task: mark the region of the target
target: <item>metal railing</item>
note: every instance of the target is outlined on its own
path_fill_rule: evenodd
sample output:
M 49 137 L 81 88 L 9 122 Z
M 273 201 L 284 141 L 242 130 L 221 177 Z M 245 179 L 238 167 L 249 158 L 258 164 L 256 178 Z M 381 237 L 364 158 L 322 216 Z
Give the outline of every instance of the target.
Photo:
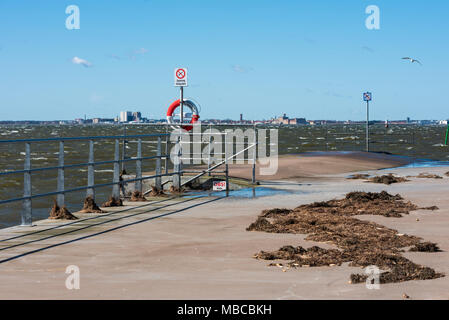
M 206 132 L 201 135 L 209 135 L 208 147 L 207 168 L 206 170 L 194 171 L 182 171 L 185 173 L 198 173 L 181 184 L 182 187 L 206 174 L 209 174 L 216 169 L 225 164 L 225 170 L 222 172 L 225 173 L 226 188 L 226 192 L 229 193 L 229 161 L 233 159 L 247 151 L 253 148 L 256 149 L 257 145 L 257 132 L 254 128 L 254 137 L 252 142 L 248 141 L 248 143 L 229 142 L 227 132 L 221 133 L 225 138 L 224 142 L 225 148 L 224 156 L 224 160 L 223 160 L 212 166 L 211 149 L 212 142 L 210 138 L 211 134 Z M 256 168 L 257 152 L 258 151 L 254 150 L 252 159 L 246 159 L 251 162 L 252 166 L 252 183 L 255 184 L 256 182 Z M 229 156 L 229 151 L 228 149 L 230 144 L 234 146 L 235 145 L 248 145 L 247 147 Z M 192 157 L 196 156 L 196 154 L 192 152 Z
M 197 154 L 189 152 L 183 155 L 183 141 L 179 138 L 175 143 L 175 151 L 179 161 L 173 161 L 173 154 L 169 154 L 170 134 L 166 133 L 130 135 L 126 135 L 51 138 L 0 140 L 0 145 L 24 143 L 24 165 L 22 170 L 9 170 L 5 172 L 0 172 L 0 177 L 23 173 L 23 196 L 0 200 L 0 205 L 16 202 L 22 202 L 21 219 L 21 226 L 31 226 L 33 222 L 33 212 L 32 199 L 55 196 L 56 204 L 61 208 L 65 206 L 65 194 L 82 191 L 86 191 L 86 197 L 92 197 L 95 202 L 95 192 L 97 188 L 112 187 L 112 198 L 119 199 L 121 187 L 123 191 L 125 184 L 134 182 L 134 190 L 140 192 L 144 195 L 148 194 L 151 190 L 143 192 L 143 180 L 154 179 L 154 186 L 159 190 L 163 190 L 162 177 L 171 176 L 173 186 L 179 189 L 202 176 L 213 172 L 225 174 L 227 196 L 229 191 L 229 161 L 254 148 L 251 159 L 243 159 L 252 162 L 252 182 L 256 183 L 257 139 L 257 134 L 255 129 L 252 143 L 248 137 L 248 143 L 229 141 L 227 132 L 218 133 L 225 137 L 224 142 L 225 149 L 224 156 L 218 159 L 211 156 L 211 147 L 213 143 L 211 137 L 212 133 L 202 132 L 201 135 L 210 135 L 208 141 L 198 143 L 206 144 L 209 150 L 207 160 L 207 170 L 183 170 L 182 159 L 194 159 Z M 60 144 L 57 154 L 58 165 L 54 166 L 40 167 L 36 168 L 32 167 L 31 146 L 37 143 L 51 143 L 51 142 Z M 71 141 L 88 141 L 88 158 L 86 163 L 65 164 L 65 143 Z M 53 171 L 57 171 L 56 191 L 32 194 L 32 175 L 39 172 Z M 87 185 L 66 188 L 66 181 L 65 170 L 71 168 L 80 168 L 87 167 Z M 101 140 L 115 140 L 112 160 L 95 161 L 95 142 Z M 95 183 L 95 166 L 112 164 L 113 172 L 112 182 Z M 142 152 L 142 139 L 157 138 L 156 155 L 143 157 Z M 122 179 L 121 173 L 124 163 L 135 162 L 135 178 Z M 128 139 L 137 139 L 137 151 L 135 157 L 126 157 L 125 152 Z M 143 175 L 142 162 L 146 160 L 155 160 L 155 172 L 151 175 Z M 195 173 L 194 177 L 187 177 L 186 181 L 180 180 L 184 173 Z M 171 173 L 168 168 L 168 159 L 172 160 L 173 168 Z M 120 141 L 123 141 L 122 156 L 120 158 Z M 165 173 L 162 172 L 162 160 L 165 160 Z M 224 165 L 224 171 L 216 171 L 216 169 Z M 162 146 L 165 142 L 165 154 L 162 153 Z M 236 145 L 244 145 L 239 151 Z M 187 142 L 192 145 L 197 142 Z M 190 137 L 196 133 L 189 133 Z M 234 145 L 238 151 L 234 152 Z M 231 152 L 228 146 L 232 146 Z
M 65 206 L 65 194 L 80 191 L 86 190 L 86 195 L 95 199 L 95 189 L 102 187 L 112 186 L 112 197 L 116 199 L 120 199 L 120 186 L 126 183 L 135 182 L 135 190 L 142 192 L 142 181 L 148 179 L 155 179 L 155 184 L 156 188 L 161 188 L 161 177 L 166 176 L 181 175 L 183 172 L 177 171 L 162 173 L 161 166 L 161 159 L 165 158 L 167 165 L 168 154 L 162 154 L 162 137 L 169 135 L 167 134 L 145 134 L 141 135 L 109 136 L 74 137 L 60 138 L 21 139 L 11 140 L 0 140 L 0 144 L 25 143 L 25 149 L 24 170 L 12 170 L 4 172 L 0 172 L 0 177 L 16 174 L 24 174 L 23 183 L 23 196 L 4 200 L 0 200 L 0 204 L 23 201 L 23 208 L 21 212 L 21 226 L 32 226 L 32 199 L 56 195 L 56 202 L 59 207 Z M 40 142 L 59 142 L 58 162 L 58 166 L 53 166 L 37 168 L 32 168 L 31 163 L 31 144 Z M 70 141 L 83 141 L 89 141 L 89 151 L 88 162 L 65 165 L 64 146 L 65 142 Z M 32 182 L 31 178 L 33 173 L 46 171 L 57 170 L 57 191 L 34 194 L 32 194 Z M 67 189 L 65 187 L 65 168 L 87 167 L 87 186 L 83 186 Z M 94 140 L 115 140 L 114 153 L 114 160 L 98 161 L 94 160 Z M 113 175 L 112 182 L 107 183 L 95 184 L 95 166 L 107 164 L 113 164 Z M 120 159 L 120 140 L 125 141 L 130 138 L 137 138 L 137 156 L 134 158 L 124 158 Z M 142 157 L 142 138 L 157 137 L 157 152 L 156 156 Z M 124 180 L 120 180 L 120 164 L 131 161 L 136 161 L 136 178 Z M 142 161 L 156 159 L 156 175 L 142 177 Z

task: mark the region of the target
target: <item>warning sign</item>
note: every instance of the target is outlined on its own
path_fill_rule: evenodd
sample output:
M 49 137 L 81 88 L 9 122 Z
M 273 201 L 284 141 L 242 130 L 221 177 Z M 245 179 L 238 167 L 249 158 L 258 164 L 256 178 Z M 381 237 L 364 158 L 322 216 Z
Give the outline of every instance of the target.
M 364 101 L 372 101 L 372 93 L 370 92 L 365 92 L 363 95 Z
M 187 75 L 187 69 L 185 68 L 176 68 L 174 74 L 174 86 L 183 87 L 184 87 L 188 86 Z
M 214 181 L 213 184 L 213 191 L 221 191 L 226 190 L 226 181 Z

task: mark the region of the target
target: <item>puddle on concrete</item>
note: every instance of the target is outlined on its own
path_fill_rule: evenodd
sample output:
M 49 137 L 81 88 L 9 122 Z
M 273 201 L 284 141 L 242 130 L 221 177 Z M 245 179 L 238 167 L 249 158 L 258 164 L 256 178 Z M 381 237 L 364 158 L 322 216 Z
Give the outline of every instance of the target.
M 292 191 L 286 190 L 267 187 L 256 187 L 252 188 L 244 188 L 236 190 L 229 190 L 229 197 L 240 198 L 254 198 L 270 196 L 296 193 L 298 191 Z M 184 194 L 183 197 L 190 198 L 201 197 L 206 196 L 217 197 L 221 197 L 226 196 L 226 191 L 215 191 L 217 192 L 210 191 L 201 191 L 197 192 L 191 191 Z
M 403 166 L 397 168 L 423 168 L 438 167 L 442 167 L 449 166 L 449 161 L 441 161 L 431 160 L 421 159 L 417 159 L 416 162 Z

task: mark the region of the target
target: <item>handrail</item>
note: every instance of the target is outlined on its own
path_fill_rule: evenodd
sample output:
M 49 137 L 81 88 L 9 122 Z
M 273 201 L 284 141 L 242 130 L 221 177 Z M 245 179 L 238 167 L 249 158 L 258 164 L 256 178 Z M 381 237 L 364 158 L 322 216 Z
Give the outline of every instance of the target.
M 68 193 L 86 190 L 90 188 L 98 188 L 116 185 L 117 184 L 121 185 L 122 184 L 144 180 L 165 176 L 170 176 L 174 174 L 161 174 L 159 175 L 155 175 L 138 178 L 123 180 L 117 182 L 98 184 L 92 186 L 88 186 L 78 187 L 70 189 L 65 189 L 63 193 Z M 0 200 L 0 204 L 4 204 L 14 202 L 22 201 L 22 200 L 38 198 L 55 195 L 62 193 L 59 191 L 55 191 L 53 192 L 49 192 L 40 194 L 32 195 L 25 197 L 16 198 L 4 200 Z
M 228 158 L 226 158 L 221 162 L 211 167 L 188 180 L 181 184 L 181 186 L 183 186 L 197 179 L 207 173 L 210 172 L 216 168 L 220 167 L 221 165 L 225 164 L 230 160 L 231 160 L 240 154 L 258 145 L 255 143 L 251 145 Z M 226 173 L 228 176 L 228 173 L 226 169 Z
M 168 132 L 151 134 L 100 136 L 66 137 L 0 140 L 0 144 L 13 143 L 25 143 L 25 155 L 23 169 L 0 172 L 0 177 L 16 174 L 23 174 L 23 196 L 4 200 L 0 200 L 0 204 L 23 201 L 23 209 L 21 213 L 22 226 L 32 226 L 33 216 L 32 200 L 38 198 L 57 195 L 56 203 L 60 208 L 65 207 L 65 194 L 86 190 L 86 197 L 90 196 L 95 200 L 95 189 L 112 186 L 112 197 L 116 199 L 120 198 L 120 189 L 124 190 L 125 184 L 134 182 L 134 190 L 142 193 L 143 181 L 154 178 L 156 188 L 160 190 L 166 182 L 171 180 L 175 188 L 180 188 L 190 182 L 208 173 L 210 173 L 225 163 L 226 167 L 224 171 L 214 171 L 226 174 L 226 179 L 228 183 L 228 162 L 248 150 L 257 146 L 257 134 L 255 129 L 254 134 L 254 144 L 249 140 L 247 144 L 233 140 L 229 141 L 227 132 L 218 132 L 225 137 L 225 159 L 219 163 L 211 166 L 211 144 L 218 143 L 209 138 L 209 142 L 201 142 L 209 145 L 208 169 L 196 172 L 182 169 L 182 165 L 177 161 L 173 161 L 174 167 L 172 172 L 168 172 L 167 160 L 171 159 L 173 155 L 168 153 L 168 146 L 171 142 L 176 144 L 178 149 L 177 158 L 182 160 L 182 146 L 185 142 L 178 138 L 176 142 L 170 141 Z M 59 152 L 57 153 L 58 165 L 53 166 L 32 168 L 31 163 L 31 144 L 42 142 L 59 142 Z M 50 192 L 32 194 L 32 183 L 31 174 L 44 171 L 57 170 L 57 190 Z M 65 164 L 64 145 L 70 141 L 88 141 L 88 162 Z M 68 168 L 78 168 L 87 166 L 87 185 L 66 189 L 64 171 Z M 94 156 L 95 140 L 115 140 L 112 154 L 113 160 L 95 161 Z M 95 184 L 94 178 L 96 165 L 113 164 L 113 177 L 111 182 Z M 122 150 L 124 156 L 120 159 L 120 141 L 127 143 L 130 139 L 136 139 L 132 142 L 137 142 L 137 155 L 133 157 L 127 157 Z M 153 140 L 147 141 L 157 143 L 156 156 L 142 156 L 142 138 L 157 137 L 157 141 Z M 135 178 L 122 179 L 120 172 L 120 165 L 131 161 L 136 161 L 136 169 Z M 142 161 L 155 159 L 156 165 L 155 174 L 148 176 L 142 176 Z M 182 183 L 181 176 L 185 173 L 200 173 Z M 235 154 L 228 156 L 228 144 L 234 145 L 238 148 Z M 253 166 L 253 183 L 255 180 L 255 171 L 256 151 L 254 151 Z M 162 173 L 162 159 L 165 159 L 165 173 Z M 161 177 L 174 177 L 162 183 Z M 206 132 L 201 133 L 210 136 L 219 133 Z M 162 143 L 165 143 L 165 154 L 162 153 Z M 189 154 L 189 159 L 195 157 L 198 153 Z M 250 145 L 242 150 L 239 150 L 241 145 Z M 225 190 L 229 193 L 229 182 Z M 192 145 L 199 142 L 190 141 Z M 190 132 L 193 136 L 199 133 Z M 151 191 L 145 191 L 144 196 Z M 219 152 L 220 158 L 223 153 Z M 163 142 L 161 137 L 165 138 Z
M 117 162 L 118 161 L 112 160 L 108 160 L 106 161 L 91 162 L 85 163 L 73 164 L 61 166 L 44 167 L 38 168 L 34 168 L 26 170 L 18 170 L 12 171 L 0 172 L 0 176 L 3 175 L 15 174 L 29 172 L 35 172 L 53 170 L 57 169 L 72 168 L 87 166 L 92 165 L 98 165 L 109 164 Z M 127 162 L 139 160 L 146 160 L 160 158 L 164 158 L 168 156 L 166 155 L 162 155 L 160 156 L 141 157 L 137 158 L 137 157 L 133 158 L 121 159 L 118 160 L 119 163 Z
M 158 134 L 153 134 L 131 135 L 126 135 L 104 136 L 97 136 L 75 137 L 68 137 L 50 138 L 46 138 L 24 139 L 2 140 L 0 140 L 0 143 L 18 143 L 22 142 L 29 143 L 37 142 L 60 141 L 71 141 L 88 140 L 111 139 L 126 139 L 133 138 L 156 137 L 167 136 L 170 134 L 164 133 L 160 133 Z
M 161 153 L 162 137 L 167 137 L 164 142 L 168 145 L 170 142 L 168 138 L 169 133 L 157 133 L 155 134 L 123 135 L 103 136 L 67 137 L 29 139 L 0 140 L 0 144 L 11 143 L 25 143 L 25 150 L 24 169 L 0 172 L 0 176 L 6 176 L 20 173 L 24 175 L 23 186 L 23 196 L 9 199 L 0 200 L 1 204 L 23 201 L 23 209 L 21 213 L 22 226 L 32 226 L 32 199 L 50 196 L 57 195 L 56 203 L 60 207 L 65 206 L 65 194 L 80 191 L 87 190 L 86 195 L 95 199 L 95 190 L 98 188 L 112 186 L 112 197 L 116 199 L 120 198 L 120 190 L 126 183 L 135 182 L 135 190 L 142 192 L 142 181 L 149 179 L 155 179 L 157 188 L 161 188 L 161 177 L 166 176 L 181 175 L 182 171 L 179 170 L 162 174 L 161 169 L 161 159 L 169 157 L 169 155 Z M 31 144 L 41 142 L 59 142 L 58 162 L 57 166 L 34 168 L 31 167 Z M 89 141 L 88 146 L 89 150 L 88 161 L 83 163 L 67 164 L 64 163 L 64 143 L 68 141 Z M 32 173 L 49 171 L 50 170 L 57 170 L 57 190 L 51 192 L 32 194 L 32 182 L 31 177 Z M 87 185 L 66 189 L 64 185 L 65 183 L 64 170 L 68 168 L 77 168 L 80 167 L 87 167 Z M 94 140 L 115 140 L 114 145 L 113 160 L 94 161 Z M 94 180 L 95 170 L 95 166 L 113 163 L 113 177 L 111 182 L 96 184 Z M 119 145 L 121 139 L 125 143 L 130 139 L 137 139 L 137 157 L 128 157 L 120 159 L 120 150 Z M 154 156 L 142 156 L 142 138 L 157 137 L 157 154 Z M 136 178 L 123 180 L 120 175 L 119 164 L 136 161 Z M 151 176 L 142 177 L 141 173 L 143 160 L 151 160 L 156 159 L 156 174 Z

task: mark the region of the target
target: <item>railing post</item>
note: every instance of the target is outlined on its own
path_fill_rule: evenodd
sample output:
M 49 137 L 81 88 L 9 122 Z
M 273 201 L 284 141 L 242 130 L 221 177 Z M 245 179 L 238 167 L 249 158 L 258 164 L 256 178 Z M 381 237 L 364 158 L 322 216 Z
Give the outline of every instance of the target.
M 181 150 L 181 145 L 180 140 L 181 140 L 180 136 L 179 136 L 176 143 L 175 150 L 177 154 L 177 160 L 175 157 L 174 162 L 174 167 L 173 184 L 174 188 L 176 188 L 180 189 L 181 185 L 181 176 L 180 172 L 181 164 L 181 155 L 182 157 Z
M 208 170 L 210 170 L 211 158 L 211 148 L 212 138 L 212 134 L 211 125 L 209 125 L 209 129 L 208 146 Z M 208 174 L 208 176 L 211 176 L 211 171 L 209 171 Z
M 141 161 L 142 155 L 142 140 L 140 139 L 138 139 L 137 151 L 136 170 L 136 179 L 140 179 L 135 182 L 135 191 L 143 192 L 142 191 L 142 159 Z
M 58 166 L 59 166 L 58 170 L 57 187 L 57 191 L 59 192 L 57 196 L 57 204 L 60 208 L 64 207 L 65 203 L 64 184 L 64 141 L 60 141 L 59 145 Z
M 162 189 L 161 176 L 160 176 L 162 172 L 161 167 L 161 138 L 162 137 L 158 136 L 157 145 L 157 149 L 156 168 L 156 173 L 157 177 L 155 179 L 155 186 L 157 190 L 161 190 Z
M 88 188 L 86 193 L 87 197 L 93 197 L 91 198 L 95 200 L 95 190 L 93 187 L 95 183 L 94 178 L 94 150 L 94 141 L 90 139 L 89 144 L 89 156 L 88 163 L 89 161 L 88 170 Z
M 28 198 L 23 201 L 23 210 L 21 216 L 21 226 L 32 226 L 32 202 L 31 198 Z M 23 197 L 31 197 L 32 193 L 31 175 L 31 171 L 26 171 L 24 174 L 24 192 Z M 29 170 L 31 169 L 31 160 L 30 143 L 25 143 L 25 155 L 24 170 Z
M 226 196 L 230 195 L 229 194 L 229 174 L 228 157 L 228 134 L 225 134 L 225 172 L 226 190 Z
M 254 146 L 252 166 L 252 184 L 255 184 L 256 182 L 256 170 L 257 152 L 257 138 L 256 127 L 254 127 Z
M 126 131 L 126 124 L 124 124 L 124 129 L 123 134 L 124 136 L 122 148 L 122 160 L 125 160 L 126 158 L 126 147 L 127 143 L 126 136 L 127 132 Z M 123 161 L 121 165 L 121 167 L 122 173 L 125 169 L 125 161 Z
M 120 158 L 119 141 L 117 138 L 115 141 L 114 162 L 113 183 L 114 183 L 112 192 L 112 196 L 113 198 L 118 200 L 120 197 L 120 184 L 119 186 L 120 180 Z
M 169 143 L 168 127 L 166 127 L 166 133 L 165 150 L 165 174 L 168 174 L 168 157 Z

